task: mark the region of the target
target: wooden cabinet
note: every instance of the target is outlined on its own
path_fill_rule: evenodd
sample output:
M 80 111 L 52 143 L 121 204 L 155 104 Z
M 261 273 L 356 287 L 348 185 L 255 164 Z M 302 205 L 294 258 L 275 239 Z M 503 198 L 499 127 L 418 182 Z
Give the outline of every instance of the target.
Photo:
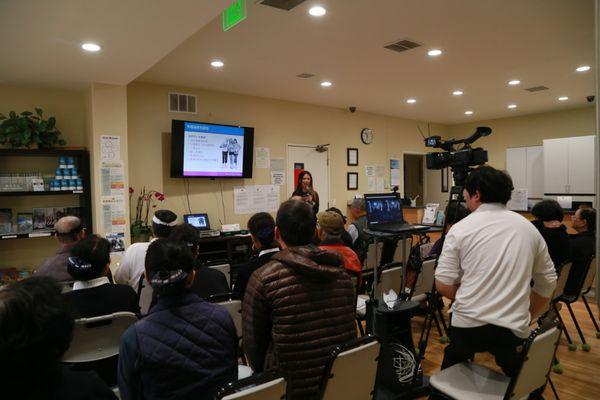
M 542 146 L 510 148 L 506 149 L 506 162 L 507 170 L 513 181 L 513 187 L 521 189 L 528 189 L 528 198 L 541 198 L 543 195 L 544 182 L 543 165 L 543 150 Z
M 544 193 L 548 195 L 555 194 L 582 195 L 593 195 L 595 191 L 594 179 L 595 175 L 595 136 L 581 136 L 577 137 L 544 140 L 543 145 L 544 173 Z

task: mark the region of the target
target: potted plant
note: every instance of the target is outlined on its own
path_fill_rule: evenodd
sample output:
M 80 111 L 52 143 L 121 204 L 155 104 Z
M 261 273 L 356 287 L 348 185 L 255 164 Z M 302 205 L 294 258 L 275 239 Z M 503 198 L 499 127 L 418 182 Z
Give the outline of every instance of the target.
M 146 191 L 145 185 L 138 196 L 135 210 L 135 214 L 132 214 L 131 223 L 131 237 L 132 243 L 149 241 L 151 234 L 152 234 L 151 227 L 148 222 L 149 214 L 151 208 L 156 208 L 156 204 L 153 204 L 154 200 L 164 201 L 165 195 L 155 190 Z M 130 208 L 131 206 L 131 201 L 134 189 L 130 187 L 129 192 Z
M 12 147 L 30 147 L 49 148 L 57 145 L 62 146 L 66 144 L 64 140 L 60 138 L 61 133 L 56 127 L 56 121 L 55 117 L 51 117 L 46 120 L 43 116 L 43 110 L 40 108 L 35 108 L 35 114 L 29 111 L 25 111 L 18 114 L 12 110 L 7 117 L 0 112 L 0 145 L 8 144 Z

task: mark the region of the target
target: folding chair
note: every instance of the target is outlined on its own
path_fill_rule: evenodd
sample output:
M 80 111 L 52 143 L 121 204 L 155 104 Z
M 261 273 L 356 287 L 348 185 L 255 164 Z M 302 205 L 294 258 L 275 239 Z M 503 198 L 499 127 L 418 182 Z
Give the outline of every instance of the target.
M 352 400 L 361 400 L 373 398 L 374 387 L 377 371 L 378 360 L 380 349 L 380 344 L 374 336 L 368 335 L 342 346 L 337 346 L 333 351 L 325 371 L 321 389 L 323 400 L 335 400 L 339 399 Z
M 559 398 L 549 376 L 550 367 L 558 346 L 561 331 L 557 327 L 553 327 L 547 331 L 540 334 L 538 330 L 531 334 L 521 353 L 523 363 L 517 375 L 511 378 L 480 365 L 471 362 L 467 362 L 454 365 L 435 374 L 430 379 L 430 386 L 445 395 L 458 400 L 503 400 L 527 398 L 530 393 L 544 388 L 548 381 L 557 399 Z
M 227 280 L 228 286 L 231 290 L 231 268 L 230 264 L 220 264 L 218 265 L 210 265 L 209 268 L 212 268 L 217 270 L 223 273 Z
M 431 305 L 432 297 L 431 292 L 433 288 L 435 276 L 435 259 L 429 259 L 422 262 L 421 266 L 421 270 L 418 274 L 410 299 L 411 300 L 419 302 L 426 301 L 429 307 Z M 433 321 L 435 324 L 441 343 L 447 343 L 449 339 L 446 334 L 447 328 L 446 322 L 443 313 L 442 308 L 437 304 L 433 304 L 435 310 L 432 315 Z
M 600 329 L 598 323 L 595 318 L 592 312 L 585 296 L 589 293 L 593 286 L 596 275 L 597 269 L 595 257 L 594 257 L 591 262 L 583 285 L 581 298 L 587 310 L 591 320 L 596 330 L 596 338 L 600 338 Z
M 216 400 L 284 400 L 286 397 L 286 381 L 280 373 L 268 371 L 243 379 L 227 384 L 218 391 L 216 396 Z
M 61 361 L 64 363 L 75 364 L 78 369 L 87 369 L 94 370 L 94 363 L 106 360 L 119 354 L 119 348 L 122 336 L 125 331 L 138 320 L 135 314 L 128 312 L 118 312 L 112 314 L 89 318 L 76 319 L 72 340 L 69 348 L 65 353 Z M 115 381 L 116 379 L 116 369 L 115 371 Z
M 208 301 L 221 305 L 226 309 L 232 318 L 236 331 L 238 339 L 239 351 L 238 353 L 241 354 L 243 365 L 238 365 L 238 377 L 244 378 L 252 375 L 253 373 L 252 369 L 246 365 L 247 361 L 243 352 L 242 345 L 242 317 L 241 313 L 242 309 L 242 301 L 234 298 L 232 293 L 225 293 L 223 294 L 211 295 L 208 299 Z
M 559 296 L 554 304 L 555 310 L 559 319 L 560 323 L 564 330 L 569 346 L 568 345 L 569 350 L 574 351 L 577 349 L 577 345 L 572 341 L 556 305 L 559 301 L 565 303 L 575 326 L 582 343 L 581 347 L 583 351 L 588 352 L 591 350 L 591 345 L 586 342 L 585 338 L 571 306 L 571 304 L 577 301 L 580 297 L 583 298 L 583 291 L 585 284 L 589 282 L 587 290 L 591 287 L 595 274 L 595 268 L 592 268 L 592 265 L 595 265 L 595 257 L 592 257 L 589 262 L 584 273 L 584 278 L 580 282 L 575 295 L 567 295 L 563 293 L 560 297 Z M 584 303 L 588 303 L 585 300 Z

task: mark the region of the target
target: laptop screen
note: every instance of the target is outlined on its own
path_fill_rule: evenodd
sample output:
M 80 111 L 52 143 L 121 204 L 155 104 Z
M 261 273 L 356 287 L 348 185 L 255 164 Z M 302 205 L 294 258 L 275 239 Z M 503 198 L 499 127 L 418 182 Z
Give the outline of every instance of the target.
M 392 193 L 388 194 L 373 194 L 365 195 L 365 203 L 367 214 L 367 220 L 369 225 L 374 225 L 390 223 L 404 223 L 404 222 L 401 204 L 395 194 Z
M 192 214 L 184 215 L 184 218 L 185 222 L 195 227 L 200 230 L 206 230 L 210 229 L 209 221 L 208 218 L 207 214 L 203 213 L 205 214 Z

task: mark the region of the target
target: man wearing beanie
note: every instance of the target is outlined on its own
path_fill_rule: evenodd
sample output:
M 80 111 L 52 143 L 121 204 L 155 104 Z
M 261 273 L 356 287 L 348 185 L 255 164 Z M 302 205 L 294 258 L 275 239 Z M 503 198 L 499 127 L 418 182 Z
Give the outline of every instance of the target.
M 353 275 L 358 276 L 361 280 L 362 270 L 362 265 L 356 253 L 343 242 L 342 235 L 345 229 L 343 219 L 338 213 L 331 211 L 324 211 L 317 214 L 317 233 L 320 240 L 319 248 L 336 252 L 342 256 L 344 263 L 344 268 Z
M 150 243 L 158 238 L 168 238 L 172 230 L 177 224 L 177 215 L 169 210 L 157 210 L 152 219 L 152 225 L 153 239 L 149 242 L 145 242 L 135 243 L 128 247 L 121 260 L 120 266 L 117 270 L 114 277 L 116 282 L 120 284 L 127 284 L 137 291 L 140 279 L 144 271 L 145 265 L 145 260 L 146 252 Z

